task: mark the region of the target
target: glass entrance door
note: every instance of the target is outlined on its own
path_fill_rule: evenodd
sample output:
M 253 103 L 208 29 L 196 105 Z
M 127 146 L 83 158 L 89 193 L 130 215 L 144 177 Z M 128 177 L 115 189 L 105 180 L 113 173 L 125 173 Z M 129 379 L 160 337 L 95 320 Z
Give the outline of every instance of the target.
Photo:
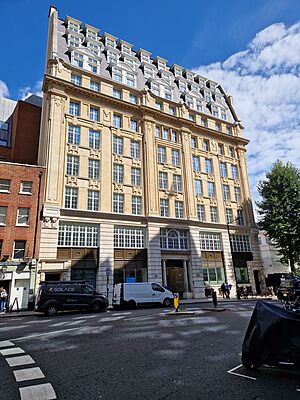
M 182 298 L 185 286 L 184 283 L 184 276 L 183 261 L 179 260 L 167 260 L 166 263 L 167 287 L 174 293 L 179 293 L 180 297 Z

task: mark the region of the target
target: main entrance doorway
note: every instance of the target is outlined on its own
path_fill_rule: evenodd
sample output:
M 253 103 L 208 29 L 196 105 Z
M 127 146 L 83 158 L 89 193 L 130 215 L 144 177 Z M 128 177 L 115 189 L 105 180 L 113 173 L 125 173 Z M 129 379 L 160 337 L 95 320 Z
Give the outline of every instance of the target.
M 181 260 L 166 260 L 166 267 L 167 285 L 170 290 L 174 293 L 179 293 L 181 299 L 183 296 L 183 292 L 185 291 L 184 274 L 183 261 Z

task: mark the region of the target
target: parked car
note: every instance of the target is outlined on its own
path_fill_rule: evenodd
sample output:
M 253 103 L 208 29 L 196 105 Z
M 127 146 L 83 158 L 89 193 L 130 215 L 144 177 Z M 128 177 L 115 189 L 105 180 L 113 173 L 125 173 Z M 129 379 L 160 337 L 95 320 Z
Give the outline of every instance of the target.
M 49 316 L 54 316 L 58 311 L 78 309 L 89 309 L 95 312 L 99 312 L 106 309 L 108 306 L 108 298 L 103 294 L 99 293 L 91 286 L 86 283 L 86 281 L 57 281 L 53 282 L 41 282 L 35 304 L 35 311 L 44 313 Z
M 283 281 L 280 285 L 277 292 L 277 298 L 280 300 L 285 301 L 296 296 L 300 296 L 300 278 L 294 278 L 296 279 L 291 279 Z
M 114 288 L 113 303 L 113 307 L 125 307 L 134 308 L 139 305 L 152 304 L 159 304 L 163 305 L 167 307 L 171 305 L 173 301 L 173 293 L 169 290 L 165 288 L 161 285 L 157 283 L 146 282 L 144 283 L 122 283 L 116 284 Z

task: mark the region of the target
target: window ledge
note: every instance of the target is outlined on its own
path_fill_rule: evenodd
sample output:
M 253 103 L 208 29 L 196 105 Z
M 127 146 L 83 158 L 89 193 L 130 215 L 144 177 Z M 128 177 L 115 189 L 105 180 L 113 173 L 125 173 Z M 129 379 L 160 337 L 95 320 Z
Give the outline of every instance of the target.
M 17 224 L 14 226 L 19 227 L 24 227 L 28 228 L 29 226 L 30 225 L 21 224 Z
M 12 192 L 4 190 L 0 190 L 0 193 L 10 194 Z
M 24 195 L 32 196 L 34 194 L 30 193 L 24 192 L 21 191 L 17 194 Z
M 5 224 L 0 223 L 0 227 L 5 227 L 7 225 Z

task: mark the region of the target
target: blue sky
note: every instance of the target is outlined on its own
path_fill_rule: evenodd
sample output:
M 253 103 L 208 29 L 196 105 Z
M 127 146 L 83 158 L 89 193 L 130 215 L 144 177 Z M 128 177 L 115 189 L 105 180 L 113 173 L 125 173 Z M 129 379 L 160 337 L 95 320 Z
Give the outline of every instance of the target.
M 300 17 L 300 0 L 191 0 L 187 2 L 154 0 L 147 2 L 141 0 L 123 1 L 110 1 L 54 0 L 50 2 L 43 0 L 0 0 L 1 51 L 0 74 L 0 95 L 14 99 L 22 98 L 29 93 L 40 93 L 43 74 L 47 34 L 47 18 L 50 4 L 56 5 L 61 18 L 70 15 L 134 44 L 136 49 L 141 47 L 174 63 L 199 71 L 203 75 L 216 80 L 223 85 L 228 94 L 233 94 L 237 110 L 245 127 L 245 136 L 251 140 L 248 150 L 248 164 L 252 194 L 257 198 L 256 187 L 258 180 L 264 177 L 265 172 L 277 158 L 292 162 L 300 167 Z

